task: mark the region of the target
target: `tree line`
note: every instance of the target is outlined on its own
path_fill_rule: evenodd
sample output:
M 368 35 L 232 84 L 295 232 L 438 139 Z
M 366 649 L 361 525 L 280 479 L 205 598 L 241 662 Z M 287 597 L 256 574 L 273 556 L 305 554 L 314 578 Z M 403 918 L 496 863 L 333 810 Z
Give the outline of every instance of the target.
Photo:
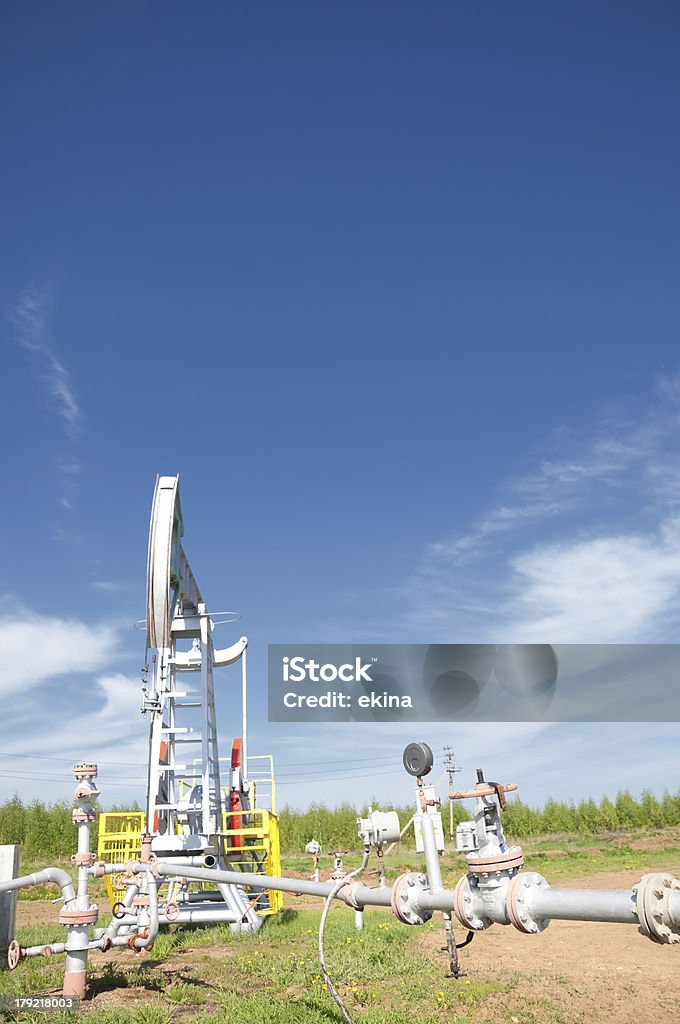
M 680 793 L 666 793 L 660 798 L 645 790 L 638 800 L 627 791 L 621 791 L 614 800 L 606 797 L 600 800 L 588 799 L 577 803 L 548 800 L 541 809 L 533 808 L 518 799 L 511 800 L 503 817 L 505 831 L 510 839 L 523 839 L 535 836 L 589 834 L 645 828 L 656 829 L 680 824 Z M 68 858 L 75 849 L 77 832 L 71 821 L 72 804 L 64 802 L 46 804 L 38 800 L 24 804 L 17 795 L 0 805 L 0 844 L 19 843 L 22 847 L 22 856 L 45 863 L 49 860 Z M 332 808 L 313 803 L 305 812 L 285 806 L 280 814 L 281 848 L 286 852 L 302 853 L 306 844 L 313 838 L 318 840 L 326 852 L 357 849 L 356 809 L 347 804 Z M 404 827 L 413 813 L 413 807 L 389 807 L 382 804 L 381 810 L 396 810 Z M 470 810 L 458 803 L 454 803 L 454 824 L 469 817 Z M 408 849 L 414 846 L 413 830 L 409 828 L 402 841 Z M 97 849 L 97 823 L 93 825 L 93 849 Z M 448 808 L 442 807 L 446 832 L 448 828 Z M 140 810 L 135 806 L 111 810 Z
M 643 828 L 657 829 L 680 824 L 680 791 L 674 795 L 666 793 L 660 799 L 646 789 L 638 800 L 627 791 L 620 792 L 613 801 L 606 796 L 599 801 L 588 799 L 577 803 L 548 800 L 541 809 L 532 808 L 518 799 L 510 799 L 502 820 L 507 837 L 516 840 L 552 834 L 568 835 L 602 833 Z M 302 851 L 311 838 L 316 838 L 327 852 L 337 849 L 355 849 L 357 845 L 356 810 L 347 804 L 333 809 L 313 803 L 305 812 L 285 807 L 281 813 L 281 848 L 286 851 Z M 454 826 L 471 816 L 471 803 L 454 802 Z M 397 810 L 403 828 L 413 813 L 413 807 L 388 807 L 381 803 L 380 810 Z M 413 848 L 415 844 L 413 830 L 409 829 L 402 841 L 406 847 Z M 445 803 L 442 807 L 445 834 L 449 833 L 449 808 Z

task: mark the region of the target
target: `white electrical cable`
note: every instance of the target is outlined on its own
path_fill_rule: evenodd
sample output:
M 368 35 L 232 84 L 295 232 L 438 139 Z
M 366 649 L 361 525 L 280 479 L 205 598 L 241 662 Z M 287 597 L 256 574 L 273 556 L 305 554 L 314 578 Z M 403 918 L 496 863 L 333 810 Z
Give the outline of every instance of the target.
M 341 888 L 350 880 L 360 875 L 366 869 L 371 851 L 366 850 L 361 865 L 356 869 L 338 880 L 333 888 L 329 893 L 325 901 L 320 921 L 318 939 L 319 959 L 322 975 L 327 988 L 340 1010 L 347 1024 L 355 1024 L 354 1021 L 333 984 L 326 968 L 324 952 L 324 930 L 327 917 L 332 901 L 337 895 Z

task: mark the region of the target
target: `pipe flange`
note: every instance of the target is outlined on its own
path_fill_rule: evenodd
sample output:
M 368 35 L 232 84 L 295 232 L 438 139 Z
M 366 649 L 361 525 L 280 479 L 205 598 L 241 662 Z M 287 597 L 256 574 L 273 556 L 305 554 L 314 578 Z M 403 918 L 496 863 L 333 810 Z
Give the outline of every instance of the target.
M 97 906 L 93 905 L 86 910 L 61 908 L 59 915 L 59 924 L 67 926 L 85 926 L 94 925 L 98 919 L 99 911 Z
M 492 922 L 489 918 L 480 916 L 473 911 L 473 897 L 470 882 L 470 876 L 464 875 L 459 880 L 454 891 L 454 913 L 462 925 L 469 930 L 480 931 L 490 926 Z
M 85 866 L 89 867 L 94 864 L 96 857 L 95 853 L 83 852 L 72 854 L 71 859 L 72 863 L 78 866 Z
M 18 941 L 15 938 L 10 944 L 7 951 L 7 961 L 9 970 L 13 970 L 17 967 L 22 954 Z
M 132 902 L 132 907 L 148 907 L 150 904 L 150 898 L 148 894 L 138 894 L 133 897 Z
M 96 812 L 74 809 L 72 813 L 72 823 L 77 824 L 88 822 L 93 823 L 97 817 Z
M 651 873 L 643 876 L 640 882 L 632 888 L 636 896 L 636 909 L 640 933 L 660 944 L 675 944 L 680 942 L 680 926 L 676 924 L 669 911 L 669 899 L 672 893 L 680 891 L 680 881 L 668 873 Z
M 80 778 L 93 778 L 97 776 L 98 772 L 98 766 L 93 763 L 79 763 L 73 766 L 73 775 Z
M 53 951 L 50 945 L 46 945 L 40 950 L 40 955 L 45 958 L 49 958 L 53 955 Z
M 177 920 L 180 914 L 180 909 L 177 903 L 171 902 L 166 905 L 165 910 L 165 916 L 167 921 L 170 922 Z
M 549 887 L 549 883 L 538 872 L 526 872 L 515 876 L 511 879 L 506 896 L 506 910 L 511 923 L 521 932 L 528 934 L 537 934 L 545 930 L 549 924 L 549 919 L 533 917 L 528 904 L 532 888 Z
M 432 916 L 432 911 L 418 906 L 418 896 L 429 892 L 429 885 L 425 875 L 412 872 L 406 872 L 397 878 L 392 888 L 391 897 L 391 907 L 396 917 L 403 923 L 409 925 L 421 925 L 427 922 Z
M 111 935 L 107 933 L 102 937 L 99 948 L 101 952 L 107 952 L 112 946 L 112 939 Z
M 476 875 L 519 871 L 524 864 L 524 857 L 522 847 L 514 846 L 509 848 L 506 852 L 488 857 L 480 857 L 472 854 L 467 857 L 468 871 Z

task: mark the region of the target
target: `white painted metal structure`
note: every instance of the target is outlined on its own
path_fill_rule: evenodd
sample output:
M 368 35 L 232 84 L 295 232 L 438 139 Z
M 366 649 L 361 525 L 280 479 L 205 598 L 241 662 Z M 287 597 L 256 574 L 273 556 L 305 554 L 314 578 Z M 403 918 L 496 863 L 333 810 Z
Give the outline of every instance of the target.
M 158 476 L 151 511 L 147 570 L 146 655 L 144 674 L 142 711 L 150 720 L 146 817 L 154 852 L 166 853 L 210 852 L 222 859 L 222 793 L 220 776 L 213 668 L 242 662 L 242 693 L 244 725 L 246 692 L 245 657 L 247 638 L 243 637 L 226 649 L 216 650 L 213 643 L 214 618 L 209 613 L 181 543 L 183 530 L 178 477 Z M 231 786 L 238 789 L 239 797 L 246 804 L 247 783 L 241 767 L 238 777 L 230 779 Z

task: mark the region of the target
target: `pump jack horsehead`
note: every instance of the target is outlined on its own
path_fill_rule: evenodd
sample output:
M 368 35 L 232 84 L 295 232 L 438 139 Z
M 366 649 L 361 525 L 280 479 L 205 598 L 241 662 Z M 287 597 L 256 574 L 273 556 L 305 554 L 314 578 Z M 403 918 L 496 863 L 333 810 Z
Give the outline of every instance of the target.
M 76 887 L 67 871 L 51 867 L 23 877 L 0 878 L 0 936 L 9 934 L 8 965 L 12 969 L 29 956 L 65 954 L 64 996 L 85 996 L 88 952 L 122 946 L 141 952 L 150 950 L 161 927 L 174 922 L 189 925 L 225 922 L 234 933 L 256 933 L 281 892 L 309 895 L 324 900 L 319 933 L 319 965 L 329 991 L 350 1019 L 330 978 L 324 961 L 323 934 L 327 911 L 334 898 L 353 909 L 358 920 L 366 906 L 386 908 L 404 925 L 423 925 L 437 912 L 442 914 L 452 977 L 459 977 L 458 949 L 491 924 L 512 925 L 526 936 L 542 932 L 553 919 L 608 922 L 635 925 L 641 934 L 660 944 L 680 943 L 680 881 L 667 871 L 647 874 L 630 890 L 587 890 L 553 888 L 539 873 L 523 871 L 522 848 L 506 844 L 501 817 L 507 795 L 516 784 L 487 782 L 479 769 L 474 787 L 451 794 L 453 799 L 474 800 L 473 818 L 457 827 L 457 850 L 466 857 L 467 871 L 452 891 L 444 887 L 439 858 L 444 845 L 439 802 L 434 787 L 424 783 L 433 765 L 432 750 L 424 743 L 410 743 L 403 756 L 405 770 L 416 780 L 416 848 L 424 854 L 425 872 L 405 872 L 389 885 L 384 878 L 384 848 L 401 838 L 397 814 L 374 811 L 356 821 L 363 854 L 360 866 L 346 874 L 337 867 L 328 881 L 282 877 L 273 860 L 268 865 L 246 837 L 248 823 L 256 813 L 247 776 L 246 637 L 223 650 L 213 647 L 213 627 L 229 613 L 209 613 L 182 546 L 183 525 L 177 476 L 157 479 L 152 508 L 147 569 L 146 661 L 142 681 L 142 711 L 149 721 L 149 753 L 146 810 L 126 860 L 90 852 L 90 830 L 95 814 L 97 765 L 85 761 L 75 766 L 77 806 L 72 815 L 78 831 Z M 10 933 L 15 914 L 6 912 L 16 890 L 49 882 L 61 888 L 63 903 L 58 919 L 66 929 L 66 941 L 21 948 Z M 213 669 L 239 663 L 242 671 L 242 737 L 233 742 L 228 811 L 223 808 L 218 749 Z M 123 896 L 114 902 L 107 926 L 95 927 L 100 913 L 88 894 L 92 876 L 113 880 Z M 370 886 L 359 881 L 374 850 L 379 855 L 379 882 Z M 454 919 L 469 932 L 463 943 L 455 943 Z M 236 816 L 237 828 L 229 830 L 224 823 L 230 813 Z M 190 689 L 182 681 L 193 677 L 200 681 Z

